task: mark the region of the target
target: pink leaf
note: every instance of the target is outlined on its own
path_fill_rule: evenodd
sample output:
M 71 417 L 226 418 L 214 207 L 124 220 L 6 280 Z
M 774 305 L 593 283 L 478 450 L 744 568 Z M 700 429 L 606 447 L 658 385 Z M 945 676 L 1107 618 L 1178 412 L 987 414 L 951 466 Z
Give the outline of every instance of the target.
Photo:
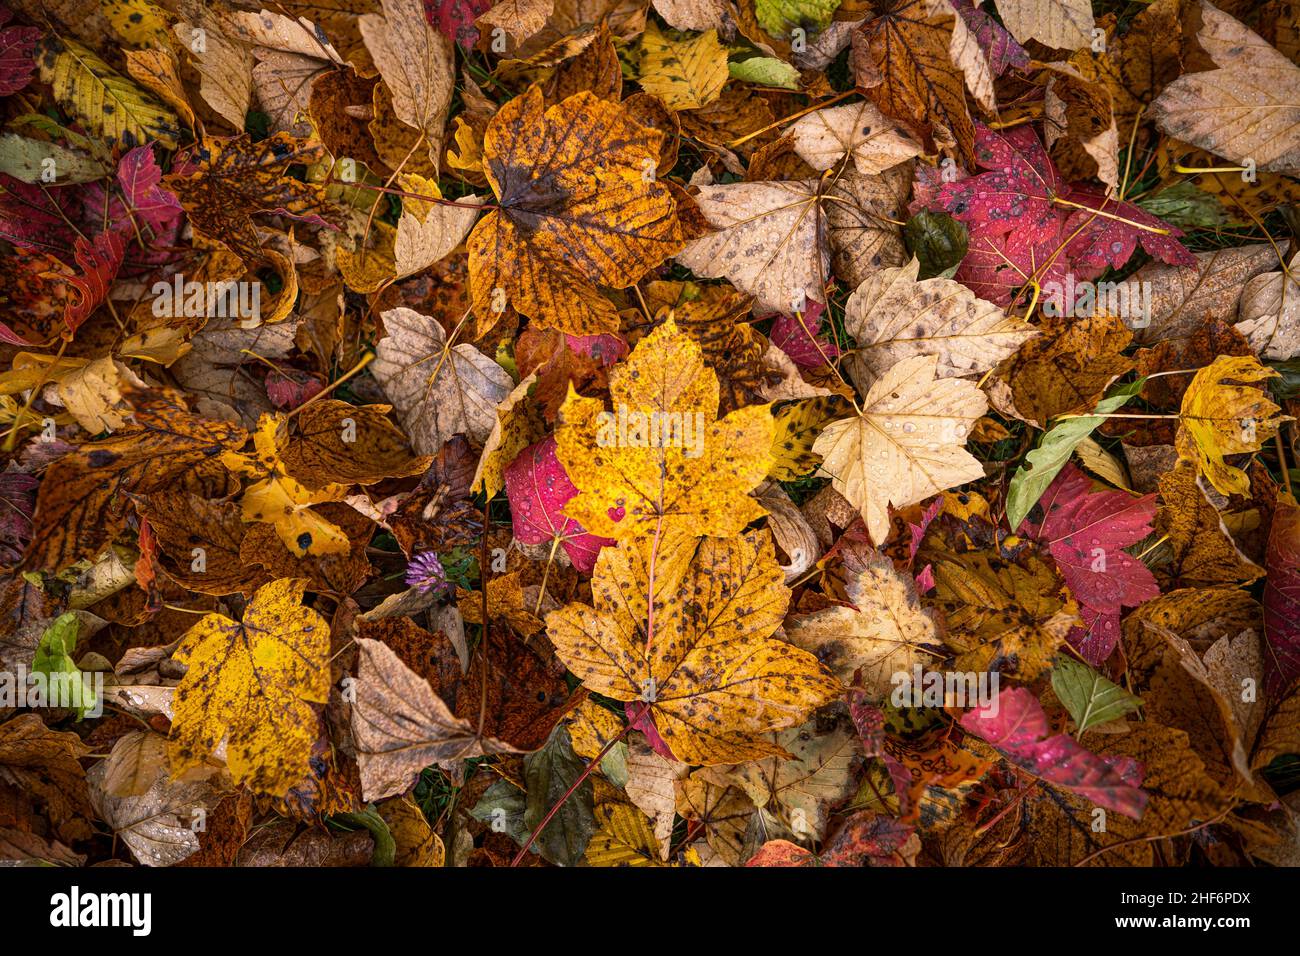
M 156 238 L 173 233 L 179 224 L 183 209 L 176 197 L 160 185 L 163 174 L 156 162 L 151 145 L 144 145 L 131 150 L 121 157 L 117 171 L 117 179 L 126 201 L 135 217 L 149 227 Z
M 1266 684 L 1269 694 L 1276 696 L 1300 678 L 1300 508 L 1285 496 L 1279 496 L 1277 508 L 1273 516 L 1266 552 L 1265 561 L 1268 572 L 1263 598 L 1266 639 L 1269 651 Z
M 67 222 L 80 219 L 82 191 L 74 187 L 43 188 L 38 185 L 24 183 L 0 172 L 0 239 L 5 239 L 24 249 L 42 250 L 61 257 L 73 246 L 77 236 Z
M 565 341 L 568 348 L 575 353 L 593 359 L 603 366 L 613 365 L 628 355 L 629 349 L 626 341 L 617 335 L 605 333 L 596 335 L 578 336 L 566 334 Z
M 36 46 L 42 36 L 40 30 L 34 27 L 15 26 L 0 31 L 0 96 L 9 96 L 23 89 L 30 81 L 37 67 L 34 56 Z
M 479 32 L 474 23 L 478 16 L 487 11 L 492 5 L 492 0 L 423 0 L 427 21 L 446 36 L 456 42 L 468 52 L 478 40 Z
M 1061 786 L 1098 805 L 1140 820 L 1149 796 L 1140 789 L 1142 774 L 1140 764 L 1130 759 L 1112 761 L 1087 751 L 1071 737 L 1063 734 L 1046 737 L 1049 728 L 1046 715 L 1034 694 L 1025 688 L 1004 688 L 992 702 L 968 710 L 959 721 L 963 728 L 988 742 L 1012 762 L 1047 782 Z
M 810 300 L 806 311 L 800 315 L 779 315 L 773 323 L 769 337 L 772 343 L 785 352 L 796 365 L 808 368 L 820 368 L 839 356 L 840 352 L 837 346 L 822 335 L 822 322 L 825 306 Z
M 985 54 L 993 76 L 1000 76 L 1012 67 L 1023 69 L 1029 65 L 1030 57 L 1026 50 L 995 20 L 988 13 L 977 7 L 969 0 L 954 0 L 953 5 Z
M 323 390 L 324 384 L 319 378 L 295 369 L 281 369 L 268 373 L 265 382 L 266 392 L 271 403 L 276 409 L 296 408 Z
M 1072 632 L 1071 641 L 1092 664 L 1100 664 L 1112 652 L 1119 636 L 1118 617 L 1122 607 L 1135 607 L 1160 595 L 1158 585 L 1148 567 L 1122 550 L 1145 539 L 1151 532 L 1156 503 L 1154 494 L 1137 497 L 1115 490 L 1093 492 L 1091 478 L 1072 464 L 1068 464 L 1045 491 L 1039 503 L 1044 516 L 1041 526 L 1026 520 L 1020 529 L 1046 543 L 1068 586 L 1083 607 L 1088 630 Z
M 550 543 L 557 538 L 576 568 L 588 575 L 593 571 L 597 555 L 602 547 L 613 544 L 613 540 L 587 533 L 578 522 L 561 514 L 564 505 L 579 493 L 556 456 L 556 439 L 552 436 L 523 450 L 505 470 L 506 491 L 511 507 L 514 535 L 526 544 Z
M 654 722 L 652 709 L 640 701 L 625 702 L 625 715 L 631 728 L 639 731 L 645 735 L 647 742 L 656 753 L 669 760 L 678 761 L 659 733 Z

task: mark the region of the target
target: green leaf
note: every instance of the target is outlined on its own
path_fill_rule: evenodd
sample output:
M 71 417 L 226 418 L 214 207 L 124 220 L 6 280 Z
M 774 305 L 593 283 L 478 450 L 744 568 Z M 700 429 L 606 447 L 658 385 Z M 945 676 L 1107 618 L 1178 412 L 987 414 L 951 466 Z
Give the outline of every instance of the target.
M 1060 656 L 1054 660 L 1051 676 L 1053 691 L 1077 724 L 1076 736 L 1080 736 L 1090 728 L 1121 717 L 1141 707 L 1141 700 L 1123 689 L 1085 664 L 1067 656 Z
M 788 39 L 795 28 L 802 28 L 809 36 L 828 27 L 834 13 L 840 5 L 841 0 L 757 0 L 755 7 L 756 17 L 761 27 L 771 36 L 782 39 Z
M 80 684 L 81 696 L 73 706 L 77 713 L 77 720 L 84 719 L 87 713 L 95 711 L 97 704 L 96 694 L 77 666 L 72 656 L 76 646 L 80 623 L 77 613 L 70 612 L 59 616 L 43 633 L 33 658 L 32 672 L 45 675 L 53 693 L 53 687 L 56 682 L 67 689 Z M 55 705 L 66 706 L 68 701 L 52 701 Z
M 800 75 L 794 67 L 780 59 L 758 56 L 729 63 L 729 72 L 731 77 L 738 80 L 766 87 L 797 90 L 799 85 Z
M 500 780 L 489 786 L 479 801 L 469 812 L 472 817 L 488 826 L 496 832 L 505 832 L 520 846 L 528 839 L 529 831 L 524 821 L 526 809 L 526 797 L 523 791 L 508 781 Z
M 1180 228 L 1216 228 L 1227 224 L 1233 220 L 1217 197 L 1200 189 L 1190 182 L 1183 182 L 1137 201 L 1137 205 L 1149 212 Z
M 968 246 L 968 235 L 966 227 L 943 212 L 921 211 L 910 219 L 904 227 L 904 237 L 908 250 L 918 259 L 920 267 L 918 278 L 922 280 L 941 276 L 949 278 L 966 254 Z
M 103 178 L 107 173 L 106 168 L 91 156 L 48 142 L 30 139 L 13 133 L 0 134 L 0 171 L 26 183 L 83 183 Z
M 563 725 L 558 725 L 542 748 L 524 758 L 524 778 L 527 792 L 524 822 L 530 833 L 557 803 L 563 802 L 547 826 L 538 836 L 534 844 L 546 860 L 557 865 L 575 866 L 582 860 L 591 837 L 597 828 L 594 813 L 594 786 L 589 777 L 566 799 L 565 795 L 585 769 L 585 762 L 574 753 L 568 731 Z
M 1269 387 L 1275 398 L 1279 400 L 1291 399 L 1300 394 L 1300 359 L 1294 358 L 1279 362 L 1269 363 L 1269 367 L 1279 373 L 1279 377 L 1270 379 Z
M 1096 414 L 1060 419 L 1045 432 L 1038 446 L 1027 454 L 1025 462 L 1011 479 L 1007 498 L 1006 513 L 1009 525 L 1013 532 L 1019 527 L 1048 486 L 1068 461 L 1077 445 L 1104 421 L 1104 415 L 1115 412 L 1141 390 L 1146 378 L 1140 378 L 1134 382 L 1120 386 L 1096 405 Z

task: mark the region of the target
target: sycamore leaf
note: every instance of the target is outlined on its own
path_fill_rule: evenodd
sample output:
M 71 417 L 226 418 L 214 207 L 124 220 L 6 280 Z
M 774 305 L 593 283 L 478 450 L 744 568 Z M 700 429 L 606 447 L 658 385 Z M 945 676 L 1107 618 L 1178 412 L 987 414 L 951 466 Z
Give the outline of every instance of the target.
M 1297 280 L 1297 272 L 1300 268 L 1300 254 L 1296 254 L 1284 271 L 1271 272 L 1251 278 L 1242 291 L 1238 309 L 1238 321 L 1235 328 L 1245 336 L 1253 350 L 1264 359 L 1287 360 L 1300 354 L 1300 284 Z
M 661 866 L 662 841 L 653 830 L 646 815 L 636 807 L 622 803 L 604 803 L 595 808 L 595 821 L 598 829 L 587 845 L 585 856 L 586 862 L 593 867 Z
M 56 97 L 84 127 L 104 137 L 108 143 L 130 149 L 154 140 L 173 150 L 180 134 L 179 122 L 175 114 L 114 70 L 91 50 L 76 41 L 51 37 L 44 40 L 38 55 L 42 82 L 52 84 Z
M 944 611 L 946 623 L 945 642 L 956 651 L 954 668 L 965 671 L 996 671 L 1029 682 L 1050 668 L 1052 660 L 1071 627 L 1078 623 L 1077 605 L 1060 597 L 1059 581 L 1050 565 L 1037 557 L 1028 558 L 1024 566 L 1007 562 L 983 552 L 974 552 L 953 560 L 939 560 L 934 567 L 936 595 Z
M 816 170 L 823 171 L 836 165 L 846 156 L 851 156 L 857 170 L 864 174 L 876 174 L 921 154 L 923 148 L 909 137 L 898 132 L 890 121 L 871 102 L 864 102 L 818 110 L 804 117 L 789 128 L 796 153 Z
M 499 206 L 476 225 L 468 240 L 474 309 L 480 317 L 501 313 L 507 305 L 544 325 L 577 335 L 618 331 L 616 308 L 598 293 L 597 285 L 625 289 L 682 247 L 674 193 L 655 178 L 662 134 L 637 124 L 623 108 L 583 91 L 545 110 L 541 88 L 536 86 L 503 106 L 490 121 L 484 138 L 483 163 Z
M 381 641 L 358 637 L 356 641 L 359 653 L 355 702 L 352 709 L 352 732 L 356 742 L 363 797 L 369 801 L 408 791 L 424 768 L 430 764 L 486 754 L 515 752 L 508 745 L 480 734 L 468 720 L 455 717 L 444 701 L 432 690 L 428 682 L 409 669 L 391 648 Z
M 965 97 L 962 72 L 948 55 L 953 36 L 954 13 L 928 0 L 891 0 L 877 8 L 878 15 L 866 21 L 854 38 L 854 74 L 858 86 L 887 115 L 912 129 L 930 152 L 942 148 L 968 158 L 973 152 L 974 130 Z
M 382 313 L 386 334 L 378 343 L 372 372 L 395 407 L 398 418 L 419 454 L 437 454 L 447 440 L 459 433 L 480 444 L 485 441 L 496 423 L 496 407 L 512 389 L 511 376 L 500 365 L 466 342 L 451 346 L 438 321 L 404 306 Z
M 836 805 L 849 796 L 853 789 L 852 766 L 861 751 L 861 745 L 855 733 L 840 725 L 819 733 L 815 723 L 789 729 L 773 736 L 777 746 L 791 756 L 773 756 L 745 764 L 727 773 L 758 806 L 771 812 L 797 836 L 804 839 L 819 839 L 824 835 L 828 820 L 827 807 Z
M 847 363 L 850 375 L 863 390 L 903 359 L 919 355 L 936 355 L 939 360 L 936 373 L 940 379 L 981 374 L 1012 354 L 1035 332 L 1031 325 L 1007 315 L 1002 308 L 977 297 L 961 284 L 946 278 L 931 278 L 918 282 L 920 262 L 914 257 L 909 264 L 900 268 L 886 268 L 874 274 L 853 293 L 845 308 L 845 328 L 858 344 Z
M 899 672 L 911 673 L 913 666 L 938 661 L 940 640 L 931 613 L 921 607 L 910 581 L 895 570 L 891 561 L 874 552 L 846 583 L 845 594 L 853 607 L 834 606 L 786 622 L 786 637 L 793 644 L 811 652 L 846 686 L 854 682 L 856 672 L 861 674 L 861 686 L 872 700 L 884 700 L 893 684 L 892 676 Z
M 238 623 L 218 612 L 206 615 L 183 635 L 172 659 L 189 667 L 176 689 L 169 753 L 173 777 L 213 756 L 224 739 L 227 764 L 234 781 L 258 793 L 280 797 L 306 775 L 318 721 L 316 706 L 326 703 L 329 687 L 329 625 L 323 616 L 301 604 L 306 581 L 283 578 L 257 589 Z
M 112 755 L 87 771 L 86 779 L 92 801 L 101 817 L 130 849 L 137 861 L 146 866 L 172 866 L 200 851 L 200 834 L 194 824 L 216 808 L 222 796 L 218 786 L 206 779 L 178 781 L 170 779 L 165 765 L 153 765 L 146 789 L 139 793 L 114 794 L 108 784 L 113 759 Z M 128 738 L 124 738 L 113 748 L 116 755 Z
M 442 198 L 437 183 L 415 174 L 407 174 L 399 178 L 402 186 L 410 195 L 404 197 L 402 214 L 398 222 L 394 243 L 395 270 L 397 278 L 403 278 L 421 271 L 447 257 L 467 236 L 477 214 L 478 197 L 471 194 L 458 199 L 459 206 L 440 205 L 413 197 Z
M 281 458 L 289 434 L 285 415 L 268 413 L 262 415 L 254 435 L 255 455 L 228 453 L 221 460 L 232 470 L 260 479 L 245 489 L 241 502 L 241 513 L 244 521 L 271 523 L 284 546 L 297 557 L 347 553 L 351 544 L 342 530 L 311 509 L 312 505 L 341 500 L 347 492 L 346 484 L 320 483 L 311 488 L 289 475 Z
M 644 91 L 657 96 L 672 110 L 697 109 L 717 99 L 728 78 L 727 53 L 718 41 L 717 32 L 713 30 L 690 37 L 679 38 L 663 32 L 653 21 L 649 21 L 640 40 L 640 56 L 637 79 Z
M 251 46 L 232 33 L 225 8 L 204 3 L 185 2 L 182 7 L 183 19 L 174 25 L 174 32 L 200 77 L 200 96 L 211 109 L 237 131 L 243 131 L 245 118 L 252 101 L 254 60 Z M 139 69 L 146 69 L 167 84 L 172 76 L 180 88 L 180 70 L 176 63 L 155 59 L 139 62 Z
M 719 392 L 717 376 L 703 364 L 699 347 L 669 319 L 639 342 L 629 358 L 610 373 L 610 391 L 615 411 L 605 411 L 602 400 L 582 397 L 571 391 L 561 410 L 561 420 L 556 432 L 558 458 L 580 493 L 564 507 L 564 513 L 592 534 L 619 539 L 635 534 L 652 534 L 656 526 L 695 534 L 732 535 L 766 512 L 748 494 L 768 472 L 774 425 L 767 406 L 746 406 L 717 419 Z
M 1090 0 L 1003 0 L 996 7 L 1009 32 L 1022 43 L 1035 39 L 1050 47 L 1066 50 L 1074 50 L 1091 42 L 1094 22 Z
M 1247 163 L 1260 170 L 1294 174 L 1300 173 L 1300 109 L 1290 94 L 1300 83 L 1300 68 L 1237 20 L 1202 0 L 1198 5 L 1202 24 L 1195 41 L 1212 59 L 1217 69 L 1180 76 L 1168 85 L 1152 105 L 1151 113 L 1159 130 L 1221 156 L 1235 163 Z
M 982 464 L 962 447 L 972 427 L 988 408 L 984 394 L 970 381 L 937 377 L 938 356 L 916 354 L 897 363 L 872 385 L 862 403 L 860 415 L 828 424 L 814 444 L 813 451 L 823 457 L 822 471 L 830 475 L 834 487 L 861 511 L 874 542 L 883 543 L 889 528 L 888 505 L 902 508 L 957 485 L 984 477 Z
M 824 299 L 823 286 L 829 274 L 829 260 L 820 235 L 820 200 L 816 181 L 736 183 L 709 187 L 695 197 L 703 215 L 716 232 L 687 244 L 676 260 L 702 277 L 726 277 L 739 289 L 756 297 L 755 307 L 761 311 L 804 311 L 808 300 L 821 303 Z
M 1193 258 L 1192 268 L 1184 268 L 1159 262 L 1148 263 L 1133 276 L 1134 282 L 1149 283 L 1151 305 L 1150 326 L 1136 330 L 1136 339 L 1145 345 L 1165 340 L 1190 337 L 1208 320 L 1235 315 L 1240 299 L 1253 278 L 1279 267 L 1278 254 L 1271 244 L 1260 243 L 1197 253 Z
M 1080 736 L 1094 726 L 1118 719 L 1142 706 L 1141 698 L 1129 693 L 1091 668 L 1069 656 L 1061 656 L 1054 662 L 1051 674 L 1052 689 L 1076 723 L 1076 736 Z
M 1220 356 L 1197 372 L 1183 397 L 1176 443 L 1179 459 L 1192 462 L 1218 492 L 1225 495 L 1249 493 L 1249 479 L 1244 471 L 1225 462 L 1224 455 L 1258 451 L 1263 443 L 1276 433 L 1280 423 L 1277 414 L 1279 407 L 1267 398 L 1265 392 L 1254 384 L 1278 376 L 1276 371 L 1263 366 L 1253 357 Z
M 129 392 L 134 424 L 105 440 L 85 444 L 54 462 L 47 470 L 38 495 L 33 540 L 21 566 L 55 572 L 80 559 L 93 557 L 125 526 L 126 514 L 117 507 L 124 493 L 147 494 L 158 492 L 211 462 L 214 456 L 241 448 L 248 436 L 242 427 L 228 422 L 211 421 L 188 414 L 173 393 L 162 391 Z
M 1223 517 L 1209 500 L 1197 477 L 1197 467 L 1183 459 L 1159 478 L 1160 505 L 1155 520 L 1155 532 L 1167 540 L 1171 559 L 1158 568 L 1163 580 L 1183 586 L 1197 586 L 1254 580 L 1264 574 L 1264 570 L 1243 554 L 1224 524 Z
M 1142 766 L 1134 760 L 1109 761 L 1090 752 L 1065 734 L 1050 736 L 1047 717 L 1037 699 L 1026 688 L 1009 688 L 1001 691 L 994 700 L 971 709 L 959 721 L 965 729 L 989 742 L 1012 762 L 1045 780 L 1064 787 L 1096 804 L 1134 819 L 1141 819 L 1149 797 L 1141 790 Z
M 84 772 L 80 761 L 92 752 L 75 733 L 51 730 L 37 714 L 23 713 L 0 724 L 0 780 L 7 786 L 44 803 L 44 811 L 59 837 L 67 842 L 88 838 L 92 835 L 86 820 L 92 815 Z
M 324 224 L 338 217 L 327 206 L 323 188 L 300 181 L 287 173 L 292 164 L 313 164 L 325 154 L 323 148 L 280 132 L 257 143 L 248 134 L 227 138 L 205 138 L 197 154 L 198 162 L 183 172 L 172 172 L 163 183 L 178 197 L 194 228 L 215 241 L 221 242 L 250 266 L 267 258 L 251 216 L 257 212 L 271 212 L 309 223 Z
M 426 18 L 422 0 L 381 0 L 382 14 L 366 13 L 357 22 L 366 47 L 392 96 L 393 111 L 397 119 L 418 131 L 435 170 L 442 150 L 443 133 L 454 88 L 454 48 L 450 39 L 432 27 Z
M 786 405 L 775 415 L 775 430 L 772 451 L 773 464 L 767 475 L 777 481 L 794 481 L 811 472 L 820 462 L 820 456 L 813 452 L 814 443 L 822 431 L 848 404 L 835 397 L 821 397 Z
M 810 654 L 770 636 L 783 617 L 789 596 L 769 538 L 757 532 L 734 537 L 696 540 L 678 535 L 654 545 L 648 538 L 630 538 L 598 555 L 593 583 L 594 607 L 574 603 L 547 616 L 548 633 L 560 658 L 593 691 L 647 709 L 664 741 L 678 759 L 691 764 L 728 764 L 780 751 L 760 735 L 801 723 L 812 709 L 838 696 L 841 687 Z M 655 547 L 653 632 L 647 635 L 649 564 Z
M 291 417 L 285 440 L 279 447 L 278 455 L 286 473 L 313 488 L 332 482 L 371 485 L 383 480 L 423 474 L 432 459 L 413 454 L 405 436 L 387 417 L 388 405 L 353 405 L 333 399 L 312 402 Z
M 1040 334 L 1029 340 L 999 368 L 999 378 L 1009 382 L 1009 401 L 999 402 L 997 392 L 992 393 L 1000 410 L 1040 427 L 1058 416 L 1092 411 L 1115 379 L 1133 367 L 1133 361 L 1122 353 L 1131 341 L 1131 334 L 1121 319 L 1106 313 L 1076 318 L 1053 317 L 1040 328 Z

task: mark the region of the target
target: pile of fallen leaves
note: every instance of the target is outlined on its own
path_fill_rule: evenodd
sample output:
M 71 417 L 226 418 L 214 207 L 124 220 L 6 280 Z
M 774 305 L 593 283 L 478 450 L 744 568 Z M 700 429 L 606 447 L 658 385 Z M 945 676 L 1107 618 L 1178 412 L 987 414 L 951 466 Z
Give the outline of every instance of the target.
M 595 866 L 1296 864 L 1300 855 L 1300 519 L 1293 491 L 1300 367 L 1300 213 L 1300 2 L 1172 0 L 330 0 L 2 0 L 0 48 L 0 859 L 61 864 Z

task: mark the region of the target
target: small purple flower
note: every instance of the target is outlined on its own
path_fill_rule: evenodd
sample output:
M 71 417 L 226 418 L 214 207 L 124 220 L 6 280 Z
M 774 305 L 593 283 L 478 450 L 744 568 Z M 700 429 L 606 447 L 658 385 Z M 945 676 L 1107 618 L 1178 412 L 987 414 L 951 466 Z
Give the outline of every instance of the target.
M 421 552 L 414 557 L 408 565 L 405 579 L 408 586 L 417 589 L 423 593 L 440 592 L 448 587 L 443 566 L 436 552 Z

